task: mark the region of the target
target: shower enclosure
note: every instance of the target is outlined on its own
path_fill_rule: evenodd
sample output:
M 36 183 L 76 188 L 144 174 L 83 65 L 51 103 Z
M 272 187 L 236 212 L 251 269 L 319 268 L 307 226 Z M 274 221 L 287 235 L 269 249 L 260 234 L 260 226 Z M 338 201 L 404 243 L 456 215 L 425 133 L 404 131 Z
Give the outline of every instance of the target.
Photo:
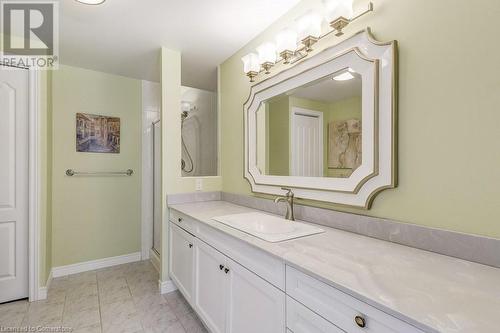
M 216 93 L 209 91 L 183 86 L 181 89 L 181 104 L 180 108 L 181 116 L 181 151 L 182 149 L 181 171 L 183 177 L 212 176 L 217 176 L 217 138 L 217 112 Z
M 161 127 L 160 116 L 161 94 L 160 84 L 155 82 L 146 81 L 142 81 L 142 121 L 143 125 L 142 142 L 142 221 L 142 254 L 143 258 L 151 258 L 159 262 L 159 258 L 161 254 L 161 146 Z

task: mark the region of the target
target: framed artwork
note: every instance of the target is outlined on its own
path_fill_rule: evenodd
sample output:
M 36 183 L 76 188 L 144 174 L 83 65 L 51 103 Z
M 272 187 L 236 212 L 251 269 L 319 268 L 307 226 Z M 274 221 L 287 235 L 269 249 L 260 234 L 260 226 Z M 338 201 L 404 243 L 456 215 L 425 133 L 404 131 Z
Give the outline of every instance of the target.
M 120 153 L 120 118 L 82 113 L 76 113 L 76 152 L 109 153 Z
M 354 171 L 362 162 L 362 141 L 361 120 L 353 119 L 348 120 L 332 122 L 329 125 L 328 138 L 328 168 L 341 169 L 351 169 Z

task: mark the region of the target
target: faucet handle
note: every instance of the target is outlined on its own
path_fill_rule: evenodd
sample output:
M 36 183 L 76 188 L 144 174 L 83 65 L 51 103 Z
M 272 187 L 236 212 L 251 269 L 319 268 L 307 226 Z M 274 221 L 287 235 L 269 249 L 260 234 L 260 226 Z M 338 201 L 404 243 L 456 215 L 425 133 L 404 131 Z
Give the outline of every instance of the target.
M 294 195 L 294 194 L 291 188 L 283 187 L 281 187 L 282 190 L 287 191 L 286 196 L 289 197 L 293 197 Z

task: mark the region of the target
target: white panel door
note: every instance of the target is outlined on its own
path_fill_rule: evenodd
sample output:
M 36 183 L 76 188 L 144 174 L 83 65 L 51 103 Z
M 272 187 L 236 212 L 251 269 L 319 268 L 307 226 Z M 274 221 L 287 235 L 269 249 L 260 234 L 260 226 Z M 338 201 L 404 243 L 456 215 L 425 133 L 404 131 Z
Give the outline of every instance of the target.
M 28 70 L 20 69 L 6 69 L 0 67 L 0 303 L 27 297 L 29 288 L 28 281 L 28 152 Z
M 229 277 L 228 285 L 227 318 L 227 333 L 285 333 L 285 293 L 232 260 L 227 257 L 227 263 L 224 271 Z
M 291 176 L 323 177 L 323 172 L 324 168 L 323 161 L 323 113 L 321 112 L 293 107 L 291 114 Z
M 170 275 L 187 300 L 191 303 L 194 277 L 194 251 L 193 247 L 194 237 L 171 222 L 170 223 L 170 242 L 171 246 L 170 257 L 170 262 L 171 268 Z
M 226 301 L 227 277 L 224 272 L 226 257 L 222 254 L 213 248 L 196 238 L 195 242 L 195 307 L 198 313 L 209 329 L 213 333 L 224 333 L 226 330 Z

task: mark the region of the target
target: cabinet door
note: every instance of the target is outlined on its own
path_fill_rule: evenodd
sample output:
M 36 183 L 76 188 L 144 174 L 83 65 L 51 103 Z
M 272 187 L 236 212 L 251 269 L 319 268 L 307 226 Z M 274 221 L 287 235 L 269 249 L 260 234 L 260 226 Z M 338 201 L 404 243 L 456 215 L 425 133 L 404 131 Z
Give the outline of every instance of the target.
M 285 333 L 285 294 L 280 290 L 261 278 L 235 262 L 228 258 L 224 271 L 228 278 L 227 328 L 227 333 Z
M 170 275 L 172 279 L 188 301 L 191 302 L 194 282 L 194 251 L 193 247 L 194 237 L 171 222 L 170 224 Z
M 225 264 L 225 256 L 208 245 L 196 238 L 195 241 L 195 308 L 202 319 L 212 333 L 224 333 L 226 329 L 226 296 L 227 278 L 224 272 Z

